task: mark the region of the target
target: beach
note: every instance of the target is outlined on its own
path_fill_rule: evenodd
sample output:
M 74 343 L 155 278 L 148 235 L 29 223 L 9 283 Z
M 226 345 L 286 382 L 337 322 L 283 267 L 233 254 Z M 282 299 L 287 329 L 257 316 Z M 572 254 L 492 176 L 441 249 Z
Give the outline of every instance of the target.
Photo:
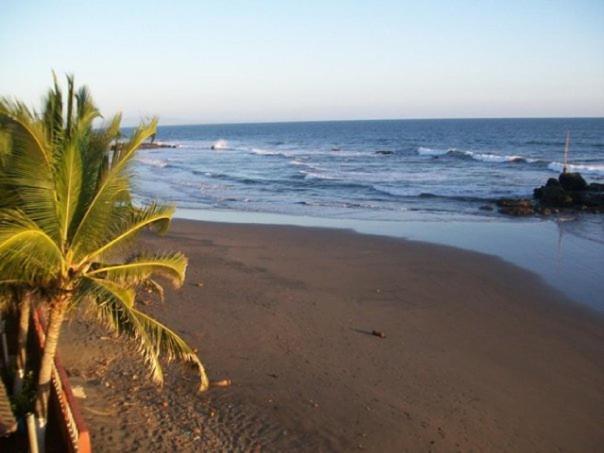
M 170 366 L 163 390 L 151 385 L 133 348 L 86 322 L 74 321 L 65 325 L 59 352 L 74 387 L 81 386 L 87 398 L 79 400 L 91 431 L 94 451 L 354 451 L 599 451 L 604 441 L 604 321 L 601 314 L 577 304 L 530 272 L 491 256 L 440 245 L 356 233 L 345 230 L 262 225 L 246 225 L 178 220 L 165 237 L 145 235 L 139 241 L 144 248 L 183 250 L 190 258 L 186 284 L 181 289 L 167 291 L 165 303 L 142 301 L 142 309 L 168 325 L 198 350 L 212 380 L 232 379 L 229 387 L 214 387 L 204 394 L 196 394 L 194 372 Z

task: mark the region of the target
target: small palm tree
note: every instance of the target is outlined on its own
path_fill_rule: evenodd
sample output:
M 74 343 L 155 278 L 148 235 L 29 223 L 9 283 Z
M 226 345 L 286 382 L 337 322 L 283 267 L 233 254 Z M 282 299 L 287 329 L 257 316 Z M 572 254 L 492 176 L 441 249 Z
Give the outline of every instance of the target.
M 67 312 L 83 304 L 94 312 L 102 323 L 117 332 L 134 338 L 155 383 L 163 383 L 163 374 L 159 356 L 191 362 L 197 366 L 200 376 L 200 390 L 207 390 L 208 380 L 201 362 L 193 350 L 174 332 L 135 307 L 136 288 L 151 281 L 152 275 L 162 275 L 178 286 L 183 282 L 187 261 L 181 253 L 131 253 L 132 241 L 138 233 L 149 228 L 162 232 L 169 226 L 174 208 L 153 204 L 136 208 L 131 201 L 129 169 L 139 145 L 156 131 L 156 119 L 141 125 L 124 144 L 110 154 L 110 146 L 120 133 L 120 116 L 113 117 L 106 129 L 94 130 L 91 122 L 100 116 L 85 88 L 74 94 L 73 79 L 68 78 L 67 112 L 64 118 L 62 96 L 57 83 L 47 98 L 43 116 L 33 113 L 21 103 L 4 99 L 0 100 L 0 127 L 9 134 L 11 150 L 8 156 L 1 156 L 6 162 L 0 175 L 0 284 L 43 289 L 48 316 L 46 340 L 39 370 L 36 414 L 43 433 L 46 424 L 51 375 L 62 322 Z

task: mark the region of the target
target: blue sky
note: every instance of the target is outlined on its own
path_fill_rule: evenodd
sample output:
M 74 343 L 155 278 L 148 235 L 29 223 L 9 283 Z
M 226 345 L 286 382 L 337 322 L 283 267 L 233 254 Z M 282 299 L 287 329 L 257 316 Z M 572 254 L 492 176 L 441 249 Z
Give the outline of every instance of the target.
M 604 0 L 532 1 L 303 1 L 117 1 L 3 0 L 0 11 L 0 94 L 16 96 L 36 106 L 51 79 L 50 71 L 74 73 L 78 82 L 87 84 L 105 114 L 122 111 L 129 124 L 149 115 L 159 115 L 163 124 L 345 119 L 557 116 L 604 116 Z

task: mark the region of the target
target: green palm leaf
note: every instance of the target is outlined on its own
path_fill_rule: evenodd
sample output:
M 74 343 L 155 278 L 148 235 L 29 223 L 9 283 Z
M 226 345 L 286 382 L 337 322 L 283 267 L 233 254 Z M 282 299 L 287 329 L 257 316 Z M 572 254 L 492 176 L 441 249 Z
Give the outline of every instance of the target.
M 67 241 L 69 229 L 72 219 L 79 203 L 79 197 L 83 179 L 82 162 L 77 143 L 72 142 L 67 144 L 59 157 L 55 170 L 55 180 L 57 196 L 57 207 L 61 234 L 60 236 L 63 247 Z
M 81 248 L 85 244 L 92 242 L 99 244 L 98 232 L 110 227 L 115 220 L 105 206 L 113 204 L 124 199 L 124 195 L 129 194 L 130 182 L 128 171 L 128 164 L 132 162 L 134 155 L 141 143 L 156 131 L 157 120 L 153 119 L 149 124 L 145 124 L 138 128 L 129 141 L 123 147 L 117 159 L 111 163 L 111 167 L 96 189 L 94 196 L 85 208 L 74 233 L 73 240 L 77 248 Z
M 183 254 L 176 252 L 156 254 L 144 254 L 138 255 L 128 260 L 124 263 L 107 265 L 103 265 L 95 270 L 87 272 L 86 276 L 103 276 L 105 279 L 117 282 L 130 282 L 134 284 L 140 284 L 146 281 L 153 275 L 160 275 L 170 280 L 173 285 L 177 286 L 181 286 L 184 280 L 187 263 L 187 259 Z
M 13 191 L 20 200 L 19 207 L 31 219 L 47 232 L 54 239 L 59 237 L 59 228 L 56 205 L 57 200 L 53 172 L 53 148 L 47 140 L 44 126 L 23 104 L 2 99 L 0 103 L 0 118 L 5 128 L 11 135 L 12 153 L 7 159 L 4 171 L 0 173 L 0 187 L 18 187 L 18 192 Z
M 75 237 L 73 246 L 77 257 L 83 261 L 94 259 L 100 259 L 105 255 L 115 251 L 130 241 L 138 234 L 146 228 L 153 228 L 159 233 L 165 232 L 169 226 L 175 207 L 152 204 L 140 209 L 134 209 L 128 206 L 116 209 L 111 212 L 111 222 L 105 225 L 105 231 L 90 230 L 88 238 L 80 235 L 78 243 Z
M 150 372 L 152 380 L 159 384 L 163 384 L 164 378 L 160 357 L 164 357 L 169 362 L 176 360 L 194 363 L 200 372 L 200 390 L 207 390 L 209 383 L 205 371 L 196 353 L 173 331 L 144 313 L 136 309 L 129 299 L 121 297 L 125 289 L 115 290 L 118 285 L 107 285 L 105 281 L 101 284 L 98 280 L 86 279 L 83 294 L 87 295 L 94 294 L 94 302 L 97 308 L 94 312 L 106 326 L 117 333 L 134 339 L 141 354 Z
M 34 222 L 33 222 L 22 213 L 15 210 L 0 210 L 0 274 L 3 280 L 20 280 L 32 283 L 39 281 L 47 281 L 65 268 L 62 252 L 53 239 Z

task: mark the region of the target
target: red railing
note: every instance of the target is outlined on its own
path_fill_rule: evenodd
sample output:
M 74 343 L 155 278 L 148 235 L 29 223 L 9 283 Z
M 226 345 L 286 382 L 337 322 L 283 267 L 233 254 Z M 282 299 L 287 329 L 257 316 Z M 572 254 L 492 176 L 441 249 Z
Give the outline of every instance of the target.
M 51 391 L 51 398 L 54 403 L 54 412 L 57 417 L 61 433 L 66 443 L 67 448 L 70 453 L 91 453 L 91 448 L 90 435 L 76 399 L 73 394 L 66 372 L 62 366 L 57 353 L 55 357 L 55 366 L 53 372 Z M 36 344 L 40 349 L 41 355 L 45 342 L 45 335 L 44 322 L 42 314 L 39 310 L 32 310 L 32 319 L 37 340 Z

